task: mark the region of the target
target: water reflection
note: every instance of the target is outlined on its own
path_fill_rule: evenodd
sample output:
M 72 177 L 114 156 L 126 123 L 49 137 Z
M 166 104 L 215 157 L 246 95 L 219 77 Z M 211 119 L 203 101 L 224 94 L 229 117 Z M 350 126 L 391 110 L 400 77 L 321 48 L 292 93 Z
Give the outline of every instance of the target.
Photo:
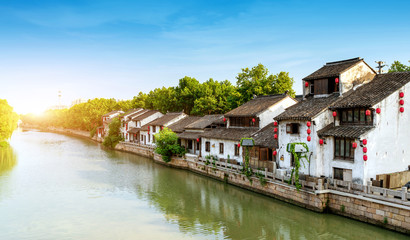
M 14 150 L 11 146 L 3 146 L 5 147 L 0 147 L 0 175 L 1 175 L 10 170 L 17 164 L 17 156 Z

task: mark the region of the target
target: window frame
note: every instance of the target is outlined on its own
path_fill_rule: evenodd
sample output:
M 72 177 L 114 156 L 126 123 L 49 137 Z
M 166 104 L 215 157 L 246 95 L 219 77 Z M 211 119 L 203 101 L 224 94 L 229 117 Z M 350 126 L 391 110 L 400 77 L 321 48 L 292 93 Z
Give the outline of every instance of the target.
M 205 152 L 210 152 L 210 141 L 206 141 L 205 144 Z
M 355 150 L 352 146 L 352 143 L 356 140 L 352 138 L 338 137 L 334 137 L 334 159 L 341 159 L 350 161 L 354 161 Z
M 291 134 L 299 134 L 300 132 L 300 124 L 298 123 L 290 123 L 286 124 L 286 133 Z M 297 131 L 295 131 L 295 127 L 297 127 Z
M 219 154 L 224 154 L 224 143 L 219 143 Z
M 373 121 L 374 117 L 373 111 L 369 111 L 372 113 L 368 116 L 365 115 L 366 111 L 370 109 L 362 108 L 347 108 L 345 109 L 339 110 L 341 118 L 340 119 L 340 124 L 343 125 L 349 125 L 353 124 L 358 125 L 373 125 Z
M 234 144 L 234 155 L 236 156 L 240 156 L 240 147 L 237 146 L 237 144 Z

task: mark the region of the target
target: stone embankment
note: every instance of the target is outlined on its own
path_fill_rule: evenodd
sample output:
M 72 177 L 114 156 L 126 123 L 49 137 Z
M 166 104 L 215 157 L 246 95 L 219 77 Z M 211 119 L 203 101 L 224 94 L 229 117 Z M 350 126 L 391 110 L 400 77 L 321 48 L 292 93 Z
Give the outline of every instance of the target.
M 305 188 L 298 190 L 293 186 L 280 179 L 271 179 L 261 182 L 262 178 L 252 177 L 249 179 L 240 172 L 238 168 L 223 167 L 202 162 L 194 157 L 180 158 L 174 157 L 169 163 L 165 163 L 162 159 L 161 155 L 154 153 L 154 148 L 131 143 L 119 143 L 115 148 L 116 150 L 125 151 L 153 159 L 157 163 L 176 168 L 184 169 L 234 185 L 243 188 L 256 192 L 296 205 L 318 212 L 328 212 L 365 222 L 410 235 L 410 202 L 406 200 L 408 195 L 404 196 L 405 201 L 386 201 L 375 198 L 368 197 L 369 195 L 358 194 L 331 189 L 321 182 L 317 184 L 313 183 L 310 186 L 308 182 L 304 184 L 313 188 Z M 89 132 L 74 130 L 55 128 L 41 129 L 45 130 L 90 138 Z M 94 137 L 93 140 L 101 142 L 103 140 Z

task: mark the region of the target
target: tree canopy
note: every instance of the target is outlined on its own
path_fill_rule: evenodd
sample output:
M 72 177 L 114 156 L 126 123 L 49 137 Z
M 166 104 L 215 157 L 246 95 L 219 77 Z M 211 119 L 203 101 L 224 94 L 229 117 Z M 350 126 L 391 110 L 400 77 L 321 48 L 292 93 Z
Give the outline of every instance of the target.
M 10 106 L 6 100 L 2 99 L 0 99 L 0 146 L 2 146 L 7 145 L 7 141 L 11 136 L 13 132 L 17 127 L 18 119 L 19 121 L 19 116 L 14 112 L 12 107 Z
M 392 65 L 390 67 L 388 71 L 389 72 L 403 72 L 410 71 L 410 65 L 408 66 L 404 64 L 403 64 L 399 61 L 394 61 Z

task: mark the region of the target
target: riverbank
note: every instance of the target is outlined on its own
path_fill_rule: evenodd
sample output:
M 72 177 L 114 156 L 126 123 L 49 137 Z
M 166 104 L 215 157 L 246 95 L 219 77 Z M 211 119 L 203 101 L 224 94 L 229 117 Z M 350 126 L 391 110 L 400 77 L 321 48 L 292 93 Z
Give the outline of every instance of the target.
M 249 179 L 239 172 L 239 168 L 230 168 L 221 164 L 214 165 L 203 163 L 193 156 L 189 156 L 185 158 L 173 158 L 170 163 L 165 163 L 160 155 L 154 153 L 152 147 L 141 146 L 129 143 L 119 143 L 115 149 L 140 155 L 152 159 L 156 162 L 171 167 L 184 169 L 234 185 L 251 191 L 256 192 L 302 207 L 318 212 L 327 212 L 343 216 L 376 225 L 406 234 L 410 234 L 410 204 L 401 204 L 398 202 L 390 202 L 368 197 L 364 195 L 357 194 L 330 189 L 329 186 L 320 181 L 313 185 L 306 183 L 303 189 L 297 191 L 295 187 L 286 183 L 282 177 L 281 181 L 274 178 L 266 180 L 266 184 L 256 177 Z M 68 134 L 83 137 L 100 142 L 103 140 L 95 137 L 91 138 L 89 132 L 76 130 L 53 128 L 43 128 L 40 130 Z

